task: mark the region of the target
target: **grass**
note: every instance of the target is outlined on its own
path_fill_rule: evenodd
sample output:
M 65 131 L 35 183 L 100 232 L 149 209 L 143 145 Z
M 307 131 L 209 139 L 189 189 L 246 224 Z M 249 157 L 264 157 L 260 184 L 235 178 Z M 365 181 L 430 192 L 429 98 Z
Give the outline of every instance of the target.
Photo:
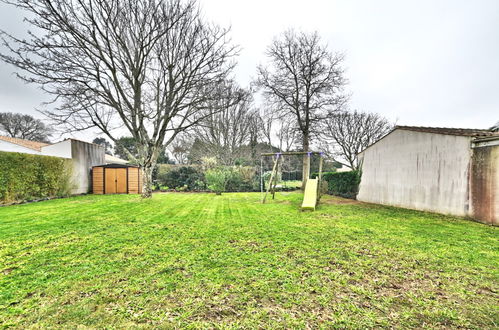
M 142 200 L 135 195 L 85 196 L 0 208 L 0 323 L 5 327 L 158 327 L 325 328 L 414 327 L 495 328 L 499 323 L 498 293 L 498 229 L 458 218 L 396 208 L 357 203 L 326 196 L 316 212 L 300 213 L 301 193 L 283 193 L 268 204 L 260 205 L 258 193 L 210 194 L 167 193 L 155 195 L 152 200 Z

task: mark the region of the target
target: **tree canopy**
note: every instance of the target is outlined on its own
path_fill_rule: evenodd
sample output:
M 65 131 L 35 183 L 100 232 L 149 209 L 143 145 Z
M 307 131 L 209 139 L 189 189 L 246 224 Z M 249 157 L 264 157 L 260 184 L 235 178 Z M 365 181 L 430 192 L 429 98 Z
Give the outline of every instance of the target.
M 51 130 L 50 126 L 46 125 L 44 122 L 29 115 L 9 112 L 0 113 L 0 133 L 3 133 L 11 137 L 41 142 L 50 143 Z

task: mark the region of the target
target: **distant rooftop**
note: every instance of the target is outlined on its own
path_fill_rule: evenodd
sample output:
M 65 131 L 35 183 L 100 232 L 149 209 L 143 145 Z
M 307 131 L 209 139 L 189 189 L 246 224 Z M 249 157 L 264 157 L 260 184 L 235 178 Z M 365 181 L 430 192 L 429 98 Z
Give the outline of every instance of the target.
M 490 130 L 484 129 L 473 129 L 455 128 L 433 127 L 406 126 L 396 126 L 395 129 L 399 129 L 406 130 L 421 132 L 440 134 L 451 135 L 463 136 L 476 137 L 495 136 L 499 136 L 499 132 L 494 132 Z
M 41 151 L 41 148 L 45 146 L 50 145 L 49 144 L 41 142 L 27 140 L 23 139 L 15 138 L 4 136 L 0 136 L 0 140 L 1 140 L 15 144 L 31 149 L 37 151 Z

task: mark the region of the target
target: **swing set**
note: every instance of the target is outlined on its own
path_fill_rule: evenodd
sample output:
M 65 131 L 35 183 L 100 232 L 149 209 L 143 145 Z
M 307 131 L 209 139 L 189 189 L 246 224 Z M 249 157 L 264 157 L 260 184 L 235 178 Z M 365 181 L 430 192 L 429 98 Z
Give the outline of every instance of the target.
M 278 173 L 280 164 L 282 167 L 282 160 L 283 156 L 287 156 L 306 155 L 307 165 L 308 171 L 302 179 L 306 181 L 305 186 L 303 202 L 300 210 L 315 210 L 316 207 L 321 197 L 322 170 L 323 164 L 323 152 L 279 152 L 277 153 L 262 153 L 261 157 L 260 176 L 261 180 L 260 184 L 262 197 L 262 203 L 266 203 L 267 196 L 270 192 L 274 200 L 276 190 Z M 272 157 L 273 161 L 272 171 L 264 193 L 263 161 L 265 157 Z M 310 168 L 311 158 L 314 154 L 319 156 L 319 166 L 318 177 L 313 179 L 310 176 Z

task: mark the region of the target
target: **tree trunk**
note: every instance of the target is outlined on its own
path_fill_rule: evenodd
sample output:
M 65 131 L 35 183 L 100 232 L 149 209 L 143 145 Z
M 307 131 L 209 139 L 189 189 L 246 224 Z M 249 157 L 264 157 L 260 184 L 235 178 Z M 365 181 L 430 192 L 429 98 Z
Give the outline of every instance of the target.
M 308 154 L 304 154 L 303 157 L 302 178 L 302 185 L 301 189 L 304 190 L 306 185 L 306 183 L 309 177 L 310 171 L 310 157 Z M 308 153 L 309 149 L 309 134 L 307 133 L 303 133 L 303 151 Z
M 151 198 L 152 196 L 152 178 L 153 166 L 149 165 L 145 165 L 147 166 L 140 166 L 140 168 L 142 172 L 142 179 L 143 187 L 141 196 L 144 198 Z

